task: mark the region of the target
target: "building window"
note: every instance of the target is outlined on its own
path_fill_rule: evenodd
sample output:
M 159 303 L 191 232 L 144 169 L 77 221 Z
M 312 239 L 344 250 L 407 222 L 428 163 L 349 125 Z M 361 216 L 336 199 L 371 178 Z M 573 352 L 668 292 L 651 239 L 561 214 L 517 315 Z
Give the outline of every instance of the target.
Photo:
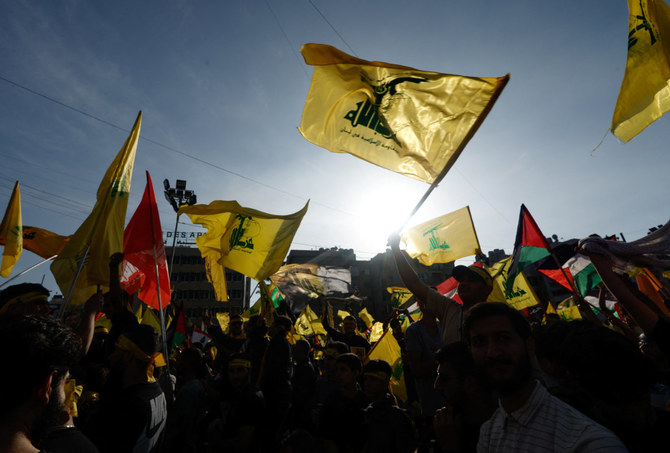
M 234 289 L 230 291 L 230 297 L 233 299 L 241 299 L 242 295 L 242 291 L 238 289 Z

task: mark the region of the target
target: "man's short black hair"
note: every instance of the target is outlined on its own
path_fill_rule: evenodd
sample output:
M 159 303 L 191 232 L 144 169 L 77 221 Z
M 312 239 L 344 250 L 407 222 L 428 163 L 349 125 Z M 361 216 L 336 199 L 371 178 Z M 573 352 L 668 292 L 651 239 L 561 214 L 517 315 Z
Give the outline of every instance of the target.
M 391 365 L 387 362 L 381 359 L 371 359 L 364 367 L 364 373 L 373 373 L 382 372 L 390 377 L 392 374 L 392 369 Z
M 139 347 L 146 355 L 151 356 L 157 351 L 158 341 L 158 335 L 156 331 L 152 326 L 141 324 L 136 324 L 124 331 L 124 335 Z
M 0 292 L 0 309 L 10 300 L 22 294 L 25 294 L 31 292 L 37 292 L 43 295 L 48 298 L 50 292 L 45 287 L 40 284 L 34 283 L 23 283 L 10 286 Z
M 81 339 L 71 330 L 54 317 L 16 314 L 0 315 L 0 352 L 4 365 L 3 371 L 0 375 L 0 421 L 6 417 L 19 406 L 30 398 L 43 384 L 45 380 L 52 372 L 56 371 L 56 377 L 51 386 L 56 386 L 69 370 L 81 357 Z
M 336 360 L 336 364 L 343 364 L 351 370 L 360 372 L 362 369 L 362 363 L 359 357 L 352 353 L 346 353 L 339 356 Z
M 474 375 L 475 369 L 475 365 L 466 343 L 461 341 L 457 341 L 444 346 L 437 351 L 435 357 L 436 361 L 440 364 L 448 363 L 457 375 L 462 378 L 468 376 Z
M 469 341 L 470 330 L 475 322 L 493 316 L 503 316 L 508 318 L 512 324 L 514 329 L 524 340 L 530 337 L 531 333 L 531 328 L 529 322 L 523 314 L 509 305 L 503 302 L 483 302 L 474 305 L 466 312 L 463 324 L 463 334 L 466 341 Z

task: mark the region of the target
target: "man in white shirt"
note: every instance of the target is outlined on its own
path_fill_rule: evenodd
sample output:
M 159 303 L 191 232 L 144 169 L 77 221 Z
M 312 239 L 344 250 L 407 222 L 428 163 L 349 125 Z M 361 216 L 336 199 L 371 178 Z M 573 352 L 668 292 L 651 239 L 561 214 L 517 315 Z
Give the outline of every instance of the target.
M 463 328 L 464 335 L 469 344 L 471 354 L 478 370 L 487 384 L 499 394 L 499 406 L 490 419 L 482 426 L 477 447 L 478 452 L 623 452 L 628 451 L 616 435 L 549 393 L 532 375 L 531 359 L 534 354 L 534 346 L 529 323 L 521 313 L 505 303 L 482 303 L 474 306 L 466 313 Z

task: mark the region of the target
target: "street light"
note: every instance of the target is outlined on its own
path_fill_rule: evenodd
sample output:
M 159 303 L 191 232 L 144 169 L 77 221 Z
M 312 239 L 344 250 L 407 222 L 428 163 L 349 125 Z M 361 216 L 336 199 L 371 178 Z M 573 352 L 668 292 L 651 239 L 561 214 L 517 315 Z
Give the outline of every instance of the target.
M 165 197 L 177 214 L 181 205 L 193 205 L 197 203 L 197 195 L 191 190 L 186 190 L 186 181 L 177 179 L 175 188 L 171 188 L 167 178 L 163 182 L 165 190 L 164 191 Z M 172 250 L 172 254 L 170 264 L 170 279 L 172 282 L 172 272 L 176 245 L 176 241 L 179 219 L 179 215 L 178 213 L 174 232 Z

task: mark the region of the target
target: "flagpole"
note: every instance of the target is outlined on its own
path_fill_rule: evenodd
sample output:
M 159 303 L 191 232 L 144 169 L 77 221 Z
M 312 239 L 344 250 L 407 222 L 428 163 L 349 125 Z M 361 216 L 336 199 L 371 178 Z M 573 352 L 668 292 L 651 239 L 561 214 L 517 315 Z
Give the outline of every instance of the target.
M 176 236 L 178 228 L 179 218 L 180 214 L 178 213 L 177 212 L 177 217 L 175 227 L 173 238 L 172 251 L 170 263 L 169 273 L 170 277 L 170 281 L 172 281 L 172 274 L 174 259 L 176 247 Z
M 1 288 L 9 283 L 15 279 L 23 275 L 37 267 L 47 262 L 52 260 L 58 256 L 59 255 L 54 255 L 49 258 L 45 259 L 42 261 L 32 266 L 27 269 L 12 277 L 0 285 L 0 289 Z
M 160 287 L 160 283 L 156 249 L 155 242 L 155 238 L 153 238 L 153 217 L 152 220 L 152 233 L 153 251 L 154 263 L 156 278 L 157 292 L 159 309 L 161 328 L 162 339 L 163 345 L 163 352 L 165 359 L 166 363 L 166 367 L 168 375 L 170 375 L 170 368 L 167 347 L 167 339 L 166 334 L 165 319 L 162 302 Z
M 83 256 L 79 264 L 78 268 L 68 291 L 68 293 L 61 307 L 59 314 L 59 318 L 62 319 L 64 318 L 65 310 L 70 300 L 73 291 L 80 274 L 88 255 L 90 248 L 90 242 L 86 248 Z M 97 227 L 97 221 L 95 226 Z
M 154 266 L 156 281 L 157 293 L 159 309 L 161 329 L 161 334 L 163 346 L 163 353 L 166 363 L 166 369 L 169 377 L 170 373 L 170 369 L 168 353 L 165 320 L 160 287 L 160 280 L 156 248 L 155 226 L 153 214 L 155 209 L 157 213 L 157 208 L 153 194 L 153 189 L 149 173 L 150 172 L 146 171 L 149 205 L 149 213 L 153 255 L 154 261 Z M 174 245 L 173 247 L 173 258 L 174 256 Z M 177 225 L 179 216 L 177 215 Z M 176 240 L 176 231 L 175 236 L 174 240 Z M 159 229 L 160 227 L 160 220 L 159 223 Z
M 428 197 L 446 175 L 460 155 L 469 141 L 477 131 L 485 119 L 509 80 L 509 74 L 497 81 L 495 90 L 490 100 L 469 131 L 447 162 L 439 175 L 435 179 L 429 188 L 414 208 L 398 230 L 402 230 L 412 217 L 417 212 Z

